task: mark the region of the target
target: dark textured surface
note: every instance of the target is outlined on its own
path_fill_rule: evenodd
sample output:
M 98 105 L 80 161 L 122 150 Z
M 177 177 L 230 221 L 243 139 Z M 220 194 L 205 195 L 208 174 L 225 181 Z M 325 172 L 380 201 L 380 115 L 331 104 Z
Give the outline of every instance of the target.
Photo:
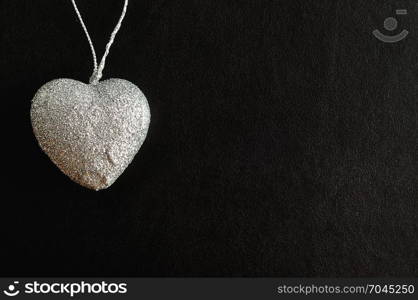
M 131 1 L 126 20 L 109 57 L 104 78 L 119 77 L 137 84 L 148 98 L 153 116 L 148 137 L 132 165 L 108 191 L 94 192 L 78 186 L 63 175 L 40 150 L 32 133 L 29 116 L 30 102 L 37 89 L 51 79 L 63 77 L 87 80 L 91 72 L 91 60 L 88 46 L 69 1 L 1 0 L 0 5 L 0 89 L 2 113 L 2 179 L 0 275 L 73 276 L 77 275 L 108 276 L 405 276 L 418 275 L 418 96 L 418 18 L 413 1 L 337 1 L 333 0 L 277 1 L 200 0 L 168 1 Z M 122 1 L 79 0 L 79 5 L 100 55 L 119 14 Z M 380 43 L 370 35 L 397 8 L 408 8 L 411 14 L 398 18 L 411 33 L 405 41 L 391 45 Z

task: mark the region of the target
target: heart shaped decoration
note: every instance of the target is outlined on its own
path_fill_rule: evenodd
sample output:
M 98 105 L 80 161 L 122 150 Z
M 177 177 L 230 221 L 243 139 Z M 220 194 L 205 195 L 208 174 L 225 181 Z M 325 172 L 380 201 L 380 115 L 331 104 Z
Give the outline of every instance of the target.
M 31 118 L 33 130 L 41 148 L 58 167 L 62 172 L 81 185 L 91 189 L 98 190 L 107 188 L 119 177 L 130 163 L 140 148 L 146 137 L 150 121 L 150 110 L 146 98 L 137 86 L 128 81 L 120 79 L 112 79 L 101 81 L 96 84 L 87 84 L 71 79 L 59 79 L 48 82 L 40 88 L 32 100 L 31 113 Z

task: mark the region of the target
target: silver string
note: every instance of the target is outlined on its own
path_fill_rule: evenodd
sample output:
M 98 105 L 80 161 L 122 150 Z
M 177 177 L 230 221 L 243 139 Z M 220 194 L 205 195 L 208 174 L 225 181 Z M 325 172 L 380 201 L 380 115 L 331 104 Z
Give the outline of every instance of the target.
M 123 20 L 126 14 L 128 4 L 128 0 L 125 0 L 121 16 L 112 33 L 109 41 L 106 46 L 105 52 L 98 66 L 97 62 L 97 58 L 94 46 L 87 29 L 83 20 L 80 12 L 76 4 L 75 0 L 71 0 L 79 20 L 87 38 L 92 53 L 93 61 L 93 72 L 90 78 L 90 84 L 94 84 L 98 83 L 101 78 L 102 78 L 106 60 L 117 33 L 121 26 Z

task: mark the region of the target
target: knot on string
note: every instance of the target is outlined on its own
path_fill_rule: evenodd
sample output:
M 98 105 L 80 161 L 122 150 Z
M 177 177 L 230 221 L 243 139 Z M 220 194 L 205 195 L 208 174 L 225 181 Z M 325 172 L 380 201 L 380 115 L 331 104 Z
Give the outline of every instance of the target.
M 102 77 L 103 75 L 101 71 L 98 70 L 94 70 L 92 74 L 89 79 L 89 84 L 93 84 L 94 85 L 98 83 Z

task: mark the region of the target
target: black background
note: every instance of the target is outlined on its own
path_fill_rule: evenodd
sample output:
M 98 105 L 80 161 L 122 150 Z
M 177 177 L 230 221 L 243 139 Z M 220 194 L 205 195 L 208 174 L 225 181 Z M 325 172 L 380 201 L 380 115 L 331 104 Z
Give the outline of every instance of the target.
M 98 192 L 90 191 L 72 182 L 55 167 L 40 149 L 32 133 L 29 115 L 30 102 L 36 90 L 49 80 L 65 77 L 88 81 L 92 67 L 90 50 L 69 0 L 0 0 L 0 36 L 1 156 L 1 196 L 0 275 L 7 276 L 384 276 L 418 276 L 418 47 L 417 12 L 414 1 L 302 0 L 298 1 L 234 0 L 130 1 L 126 19 L 108 58 L 104 76 L 128 79 L 141 88 L 150 103 L 152 118 L 147 139 L 132 164 L 111 188 Z M 122 0 L 80 0 L 78 4 L 100 56 L 121 11 Z M 382 23 L 398 8 L 408 8 L 408 16 L 396 16 L 400 23 L 396 33 L 404 28 L 410 31 L 408 38 L 396 44 L 385 44 L 374 38 L 370 32 L 377 27 L 384 32 Z

